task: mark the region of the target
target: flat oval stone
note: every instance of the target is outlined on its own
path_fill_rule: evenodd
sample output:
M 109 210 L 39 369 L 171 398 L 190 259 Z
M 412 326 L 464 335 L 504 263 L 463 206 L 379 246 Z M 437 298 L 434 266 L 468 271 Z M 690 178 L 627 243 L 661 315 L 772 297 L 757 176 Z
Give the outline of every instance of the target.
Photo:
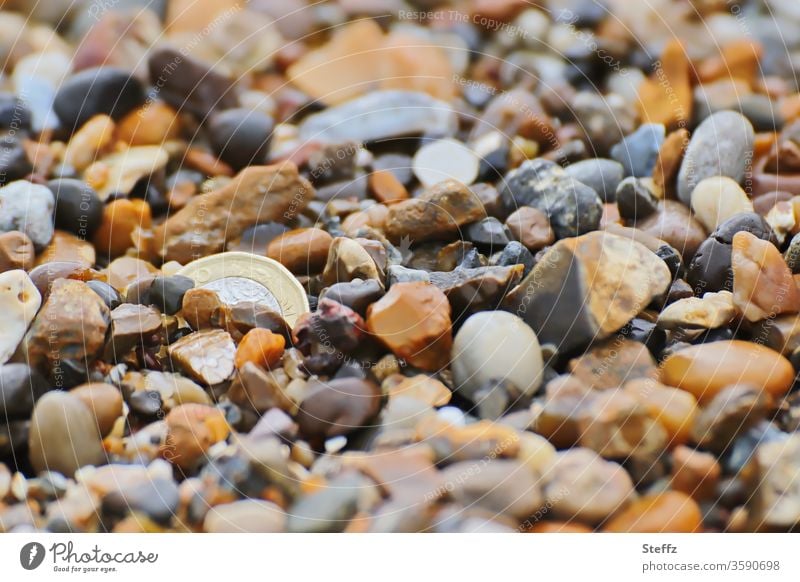
M 779 353 L 761 345 L 739 340 L 727 340 L 695 345 L 680 350 L 667 357 L 661 367 L 660 376 L 663 383 L 686 390 L 694 395 L 701 403 L 708 402 L 720 391 L 728 386 L 741 383 L 753 385 L 773 396 L 778 398 L 784 395 L 791 387 L 795 374 L 791 363 Z
M 71 478 L 76 470 L 87 465 L 98 465 L 105 462 L 106 457 L 94 416 L 81 400 L 72 394 L 60 391 L 51 391 L 40 398 L 35 407 L 32 415 L 29 439 L 30 461 L 35 471 L 57 471 Z
M 453 379 L 459 392 L 467 398 L 473 400 L 477 391 L 490 381 L 510 381 L 522 394 L 533 395 L 541 383 L 543 367 L 541 351 L 536 334 L 523 320 L 511 313 L 500 311 L 487 311 L 477 313 L 469 317 L 456 334 L 452 350 L 452 364 Z
M 55 97 L 54 109 L 62 124 L 69 130 L 73 130 L 81 126 L 92 117 L 98 114 L 106 114 L 118 120 L 130 111 L 144 102 L 145 94 L 142 84 L 127 71 L 116 67 L 100 67 L 89 69 L 85 69 L 69 77 L 61 86 Z
M 683 203 L 688 205 L 691 201 L 691 196 L 694 189 L 703 179 L 713 176 L 728 176 L 738 183 L 742 181 L 749 161 L 752 157 L 755 135 L 751 123 L 739 113 L 732 111 L 721 111 L 706 118 L 695 130 L 685 154 L 678 176 L 678 196 Z

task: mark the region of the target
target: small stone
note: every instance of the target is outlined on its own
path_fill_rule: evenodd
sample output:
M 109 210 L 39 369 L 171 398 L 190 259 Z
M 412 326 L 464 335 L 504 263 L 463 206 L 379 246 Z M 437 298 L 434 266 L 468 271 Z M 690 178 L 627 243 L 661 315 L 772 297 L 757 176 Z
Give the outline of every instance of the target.
M 667 432 L 669 446 L 685 443 L 689 440 L 698 408 L 697 401 L 693 395 L 685 391 L 663 385 L 652 379 L 638 379 L 627 382 L 624 386 L 624 390 L 643 405 L 649 415 L 661 425 Z
M 733 274 L 733 303 L 747 320 L 754 322 L 768 318 L 772 318 L 781 313 L 795 313 L 800 311 L 800 292 L 791 272 L 777 248 L 769 242 L 760 239 L 749 232 L 744 231 L 736 234 L 733 238 L 731 262 Z
M 503 311 L 479 312 L 469 317 L 456 334 L 452 350 L 452 364 L 453 380 L 458 392 L 474 402 L 477 391 L 490 381 L 508 381 L 522 394 L 532 397 L 542 382 L 543 362 L 538 340 L 534 331 L 517 316 Z
M 299 175 L 296 167 L 289 162 L 280 165 L 247 167 L 232 180 L 220 188 L 201 196 L 192 197 L 185 207 L 173 214 L 162 224 L 154 230 L 155 246 L 159 255 L 167 261 L 174 260 L 184 264 L 200 256 L 204 256 L 221 251 L 226 243 L 248 227 L 255 224 L 279 219 L 283 220 L 297 216 L 315 193 L 311 184 Z
M 681 444 L 672 451 L 672 467 L 670 484 L 671 488 L 689 495 L 699 502 L 714 499 L 721 474 L 721 467 L 712 454 L 692 449 Z
M 536 331 L 540 341 L 557 345 L 565 351 L 608 336 L 622 327 L 647 306 L 652 299 L 666 292 L 672 277 L 665 263 L 640 243 L 614 235 L 601 232 L 594 232 L 579 237 L 560 241 L 548 251 L 536 266 L 509 298 L 510 306 Z
M 234 371 L 234 361 L 236 348 L 230 334 L 221 330 L 207 330 L 193 333 L 183 337 L 171 345 L 168 349 L 169 354 L 188 375 L 203 384 L 211 386 L 221 383 L 230 378 Z
M 510 172 L 505 178 L 501 193 L 506 209 L 511 212 L 522 206 L 532 206 L 546 213 L 557 238 L 574 237 L 597 229 L 602 215 L 602 202 L 596 191 L 571 177 L 559 166 L 553 162 L 541 158 L 524 162 L 520 167 Z
M 269 410 L 276 408 L 291 413 L 296 411 L 297 405 L 286 392 L 286 386 L 283 386 L 278 375 L 267 371 L 252 362 L 245 362 L 240 368 L 227 394 L 230 401 L 238 405 L 244 410 L 253 410 L 259 414 L 263 414 Z
M 134 247 L 134 235 L 138 229 L 146 230 L 151 227 L 152 219 L 150 207 L 146 201 L 139 199 L 116 199 L 103 207 L 103 218 L 92 239 L 99 256 L 114 258 L 121 256 L 130 248 Z
M 32 415 L 29 441 L 30 461 L 35 471 L 57 471 L 71 478 L 76 470 L 87 465 L 99 465 L 104 463 L 106 459 L 95 419 L 92 413 L 78 397 L 62 391 L 51 391 L 40 398 L 35 407 Z
M 194 282 L 191 278 L 180 275 L 173 275 L 171 276 L 156 276 L 153 280 L 152 284 L 149 289 L 148 295 L 150 304 L 155 306 L 163 313 L 169 315 L 173 315 L 177 313 L 181 310 L 183 299 L 187 291 L 194 288 Z
M 385 234 L 394 244 L 400 244 L 404 240 L 414 243 L 430 240 L 449 239 L 457 235 L 462 226 L 485 217 L 485 213 L 482 203 L 466 186 L 452 180 L 447 180 L 427 189 L 420 197 L 393 204 L 389 208 L 385 224 Z
M 572 101 L 571 110 L 577 123 L 582 129 L 592 146 L 602 152 L 606 152 L 626 135 L 634 131 L 638 118 L 636 110 L 629 105 L 622 96 L 611 93 L 604 96 L 594 91 L 581 91 L 575 95 Z
M 248 361 L 268 369 L 276 365 L 282 357 L 286 343 L 283 336 L 262 328 L 254 328 L 245 334 L 240 342 L 236 352 L 235 363 L 237 368 L 241 369 Z
M 569 361 L 568 366 L 570 373 L 588 386 L 598 389 L 607 389 L 620 387 L 627 381 L 644 378 L 656 379 L 658 372 L 655 361 L 646 346 L 638 342 L 619 337 L 612 340 L 610 339 L 597 344 L 584 354 Z
M 439 407 L 444 406 L 449 403 L 452 395 L 451 391 L 441 382 L 427 375 L 420 374 L 409 378 L 402 377 L 396 378 L 390 378 L 391 384 L 389 385 L 388 392 L 390 398 L 414 398 L 434 407 Z M 384 384 L 384 391 L 387 384 Z
M 625 169 L 618 161 L 601 158 L 592 158 L 571 164 L 565 168 L 567 174 L 574 179 L 594 189 L 604 202 L 614 202 L 617 189 L 625 174 Z
M 37 313 L 42 301 L 41 296 L 28 274 L 22 270 L 12 270 L 0 273 L 0 309 L 3 313 L 4 328 L 0 341 L 0 365 L 6 363 L 13 355 Z
M 324 268 L 333 239 L 330 234 L 320 228 L 303 228 L 292 230 L 280 235 L 271 241 L 267 247 L 266 252 L 268 257 L 278 261 L 293 273 L 302 275 L 319 273 Z
M 11 363 L 0 366 L 0 417 L 5 421 L 15 419 L 29 419 L 36 402 L 40 397 L 51 389 L 50 384 L 37 371 L 22 363 Z
M 690 140 L 690 134 L 686 128 L 681 128 L 668 134 L 661 147 L 652 175 L 655 186 L 667 197 L 672 198 L 677 197 L 676 188 L 676 182 L 685 150 Z
M 392 171 L 388 169 L 375 169 L 368 177 L 369 187 L 373 197 L 379 202 L 385 204 L 389 204 L 408 199 L 409 195 L 404 185 Z
M 369 332 L 373 334 L 397 356 L 406 360 L 412 365 L 427 371 L 437 371 L 448 364 L 452 345 L 452 335 L 450 314 L 451 310 L 450 305 L 445 294 L 434 285 L 423 282 L 399 283 L 392 286 L 387 294 L 368 308 L 366 325 Z
M 800 522 L 800 488 L 796 474 L 797 463 L 800 458 L 800 439 L 796 433 L 784 441 L 769 442 L 759 445 L 755 455 L 759 470 L 760 478 L 756 496 L 759 510 L 752 520 L 757 530 L 776 531 L 793 531 Z
M 312 446 L 319 448 L 324 441 L 335 436 L 346 435 L 367 425 L 377 417 L 381 407 L 381 390 L 373 381 L 356 378 L 344 378 L 331 380 L 327 382 L 317 381 L 310 382 L 308 389 L 295 418 L 301 433 Z
M 454 139 L 448 138 L 427 143 L 418 149 L 413 159 L 413 171 L 424 187 L 431 187 L 445 180 L 454 180 L 468 186 L 474 182 L 478 175 L 479 165 L 479 159 L 473 151 L 462 143 Z
M 50 243 L 41 253 L 36 261 L 37 266 L 43 264 L 51 262 L 71 262 L 81 264 L 89 268 L 95 264 L 96 260 L 96 254 L 94 246 L 89 242 L 65 231 L 56 230 Z
M 725 176 L 713 176 L 703 180 L 697 184 L 691 194 L 691 206 L 698 220 L 705 226 L 708 231 L 713 231 L 721 224 L 732 216 L 742 212 L 753 212 L 753 207 L 752 203 L 742 188 L 733 180 Z
M 159 392 L 155 390 L 139 390 L 130 395 L 128 399 L 128 404 L 132 415 L 146 421 L 153 421 L 157 418 L 163 418 L 163 401 Z
M 692 64 L 686 50 L 680 41 L 676 38 L 669 41 L 664 48 L 659 62 L 662 63 L 657 72 L 643 82 L 639 88 L 639 106 L 641 118 L 645 123 L 662 124 L 672 129 L 686 125 L 692 118 L 693 103 L 692 88 Z
M 71 390 L 70 394 L 80 399 L 93 414 L 100 436 L 106 436 L 112 429 L 116 421 L 123 413 L 123 399 L 120 390 L 114 386 L 102 383 L 92 383 L 81 385 Z
M 666 200 L 661 203 L 659 211 L 642 220 L 637 221 L 636 228 L 667 243 L 679 251 L 685 260 L 690 261 L 706 238 L 706 232 L 703 227 L 684 205 L 673 200 Z
M 25 147 L 25 142 L 18 136 L 8 135 L 0 136 L 0 173 L 0 185 L 24 179 L 33 172 L 33 167 Z
M 101 200 L 106 201 L 113 195 L 128 195 L 141 180 L 155 175 L 164 169 L 169 159 L 169 155 L 166 149 L 159 146 L 135 146 L 107 156 L 88 167 L 84 173 L 84 179 L 94 187 Z
M 368 280 L 380 280 L 380 275 L 376 263 L 365 248 L 355 240 L 345 237 L 336 237 L 330 244 L 326 263 L 322 275 L 323 282 L 327 285 L 343 282 L 348 282 L 355 279 Z
M 750 429 L 766 417 L 770 406 L 770 397 L 757 387 L 744 384 L 734 384 L 718 392 L 704 407 L 696 419 L 693 433 L 694 441 L 704 448 L 720 454 L 727 450 L 736 438 Z
M 107 283 L 120 292 L 124 292 L 126 301 L 139 303 L 146 299 L 153 282 L 157 269 L 149 262 L 129 256 L 122 256 L 112 261 L 105 270 Z
M 700 508 L 692 498 L 683 493 L 675 491 L 668 491 L 662 493 L 647 495 L 631 503 L 629 507 L 616 516 L 605 526 L 604 531 L 611 532 L 644 533 L 693 533 L 701 530 L 703 517 Z
M 124 303 L 114 309 L 111 313 L 111 335 L 109 344 L 106 350 L 106 355 L 116 361 L 120 360 L 131 350 L 138 345 L 151 343 L 153 336 L 162 330 L 162 321 L 160 313 L 152 307 L 128 303 Z
M 728 325 L 736 315 L 734 304 L 733 294 L 727 291 L 705 293 L 702 298 L 690 297 L 677 300 L 665 307 L 658 317 L 658 326 L 666 329 L 714 329 Z
M 666 133 L 664 125 L 657 123 L 644 123 L 633 133 L 627 136 L 610 150 L 611 157 L 623 165 L 626 176 L 637 178 L 650 177 L 656 164 L 660 149 L 665 139 Z
M 360 474 L 352 471 L 348 471 L 339 475 L 332 479 L 322 488 L 302 497 L 291 506 L 287 512 L 288 517 L 287 531 L 294 533 L 331 533 L 344 531 L 350 521 L 357 513 L 360 500 L 370 495 L 374 486 L 373 482 Z
M 789 201 L 777 201 L 769 211 L 765 217 L 765 219 L 772 228 L 779 243 L 783 245 L 788 235 L 795 231 L 796 225 L 796 219 L 793 202 Z
M 115 119 L 119 119 L 145 101 L 145 93 L 141 83 L 127 71 L 113 67 L 97 67 L 99 68 L 86 69 L 74 74 L 64 81 L 56 94 L 53 107 L 63 126 L 71 132 L 82 126 L 95 115 L 102 114 L 109 115 Z
M 633 177 L 629 177 L 620 182 L 616 194 L 617 207 L 622 218 L 633 221 L 644 219 L 653 214 L 659 210 L 658 200 L 645 182 L 646 181 Z
M 299 140 L 314 140 L 326 143 L 369 142 L 414 135 L 433 135 L 445 137 L 455 134 L 458 124 L 456 111 L 447 103 L 421 92 L 388 90 L 384 91 L 371 91 L 365 95 L 307 117 L 301 123 L 299 129 Z M 392 110 L 395 114 L 386 116 L 386 110 Z
M 663 383 L 683 389 L 693 394 L 701 403 L 709 402 L 723 389 L 734 384 L 746 384 L 755 386 L 777 399 L 783 396 L 791 387 L 794 377 L 794 371 L 789 361 L 777 352 L 758 344 L 739 340 L 713 342 L 690 346 L 679 350 L 667 357 L 662 364 L 660 377 Z
M 466 238 L 480 248 L 485 249 L 489 254 L 505 247 L 508 243 L 510 239 L 510 231 L 497 218 L 491 217 L 487 217 L 466 227 L 465 232 Z
M 529 206 L 522 206 L 511 214 L 506 220 L 506 225 L 510 231 L 514 239 L 520 242 L 531 251 L 537 251 L 551 244 L 555 241 L 555 236 L 551 228 L 546 214 L 540 210 Z
M 209 132 L 211 139 L 211 144 L 217 156 L 235 170 L 239 171 L 247 166 L 264 164 L 274 124 L 269 116 L 257 110 L 235 108 L 224 111 L 213 116 L 209 125 Z
M 24 233 L 17 231 L 10 231 L 0 234 L 0 273 L 12 270 L 29 270 L 33 267 L 35 256 L 35 252 L 33 244 L 30 238 Z
M 697 185 L 706 178 L 714 176 L 725 176 L 731 178 L 737 183 L 741 183 L 747 169 L 748 160 L 752 159 L 754 132 L 751 123 L 740 114 L 732 111 L 721 111 L 706 118 L 694 132 L 685 154 L 678 177 L 678 196 L 683 203 L 688 205 L 691 201 L 692 193 Z
M 268 501 L 253 499 L 246 499 L 212 507 L 207 513 L 203 523 L 203 530 L 208 533 L 278 533 L 286 531 L 287 516 L 285 512 L 278 506 Z
M 495 266 L 510 266 L 521 265 L 525 268 L 522 273 L 523 277 L 530 273 L 536 262 L 534 257 L 530 251 L 520 243 L 516 241 L 510 241 L 503 249 L 501 253 L 494 258 L 493 262 Z
M 223 303 L 215 291 L 209 289 L 199 288 L 188 289 L 183 298 L 182 305 L 180 314 L 195 331 L 203 329 L 208 329 L 222 324 L 221 318 L 223 311 Z
M 104 517 L 122 518 L 131 513 L 146 516 L 157 524 L 168 525 L 177 513 L 180 499 L 177 484 L 171 479 L 158 477 L 144 479 L 134 485 L 111 492 L 103 498 L 101 508 Z
M 321 294 L 319 300 L 326 298 L 350 308 L 363 317 L 366 313 L 368 306 L 380 299 L 384 294 L 384 289 L 379 281 L 372 279 L 365 280 L 357 279 L 348 282 L 338 283 L 326 288 Z
M 554 516 L 560 519 L 576 521 L 592 525 L 602 522 L 628 504 L 635 494 L 630 475 L 616 463 L 604 460 L 591 450 L 582 447 L 559 453 L 545 488 L 546 501 L 552 508 Z
M 19 180 L 8 184 L 0 188 L 0 232 L 20 231 L 29 237 L 37 251 L 43 250 L 49 243 L 53 236 L 54 231 L 53 222 L 54 200 L 53 193 L 46 187 L 23 180 Z
M 183 404 L 172 409 L 166 417 L 167 437 L 162 449 L 162 455 L 173 464 L 184 470 L 191 470 L 204 459 L 209 448 L 216 443 L 226 439 L 230 431 L 229 427 L 221 410 L 210 406 L 199 404 Z
M 98 158 L 101 152 L 108 149 L 112 142 L 114 136 L 115 126 L 114 120 L 105 115 L 96 115 L 90 119 L 75 132 L 66 147 L 63 157 L 65 163 L 80 172 L 84 170 Z
M 159 145 L 179 138 L 182 127 L 182 123 L 177 111 L 168 105 L 160 101 L 148 101 L 145 105 L 127 114 L 117 125 L 116 131 L 118 139 L 132 146 Z

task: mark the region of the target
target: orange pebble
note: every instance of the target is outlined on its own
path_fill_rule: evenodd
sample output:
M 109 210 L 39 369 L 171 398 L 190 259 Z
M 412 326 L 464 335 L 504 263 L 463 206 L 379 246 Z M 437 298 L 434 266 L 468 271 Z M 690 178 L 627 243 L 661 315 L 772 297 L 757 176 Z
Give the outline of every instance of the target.
M 269 368 L 279 362 L 283 354 L 285 347 L 285 341 L 284 337 L 280 335 L 263 328 L 254 328 L 247 333 L 242 339 L 238 347 L 235 358 L 236 367 L 240 369 L 248 362 L 252 362 L 258 365 Z
M 590 533 L 594 530 L 589 527 L 578 523 L 560 522 L 540 522 L 533 525 L 528 531 L 530 533 Z
M 604 530 L 608 532 L 657 533 L 692 533 L 700 530 L 702 526 L 702 513 L 697 503 L 690 497 L 683 493 L 675 491 L 668 491 L 662 493 L 645 496 L 636 501 L 610 521 Z
M 93 242 L 99 256 L 109 256 L 113 258 L 120 256 L 133 246 L 132 236 L 137 228 L 148 229 L 152 226 L 151 210 L 147 202 L 140 199 L 119 199 L 107 204 L 104 208 L 102 222 L 94 236 Z

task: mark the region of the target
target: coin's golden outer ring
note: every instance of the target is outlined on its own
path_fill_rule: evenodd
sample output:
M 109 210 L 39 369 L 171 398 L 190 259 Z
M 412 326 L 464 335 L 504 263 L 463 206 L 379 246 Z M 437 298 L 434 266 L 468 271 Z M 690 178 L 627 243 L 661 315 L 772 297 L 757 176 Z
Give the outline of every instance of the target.
M 265 287 L 276 299 L 280 305 L 283 317 L 292 328 L 301 315 L 310 311 L 307 296 L 300 282 L 281 264 L 273 259 L 246 252 L 225 252 L 198 259 L 182 267 L 177 274 L 191 278 L 199 288 L 214 281 L 230 277 L 236 277 L 250 279 Z

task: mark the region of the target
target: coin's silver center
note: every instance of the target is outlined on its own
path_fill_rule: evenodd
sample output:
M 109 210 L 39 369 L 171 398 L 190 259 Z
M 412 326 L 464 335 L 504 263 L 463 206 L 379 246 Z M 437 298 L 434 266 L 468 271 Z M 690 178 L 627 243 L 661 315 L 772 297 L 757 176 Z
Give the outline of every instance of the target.
M 216 292 L 222 301 L 229 305 L 233 305 L 240 302 L 249 301 L 264 304 L 278 313 L 283 314 L 279 301 L 265 286 L 254 280 L 242 277 L 226 277 L 209 282 L 201 287 L 212 290 Z

